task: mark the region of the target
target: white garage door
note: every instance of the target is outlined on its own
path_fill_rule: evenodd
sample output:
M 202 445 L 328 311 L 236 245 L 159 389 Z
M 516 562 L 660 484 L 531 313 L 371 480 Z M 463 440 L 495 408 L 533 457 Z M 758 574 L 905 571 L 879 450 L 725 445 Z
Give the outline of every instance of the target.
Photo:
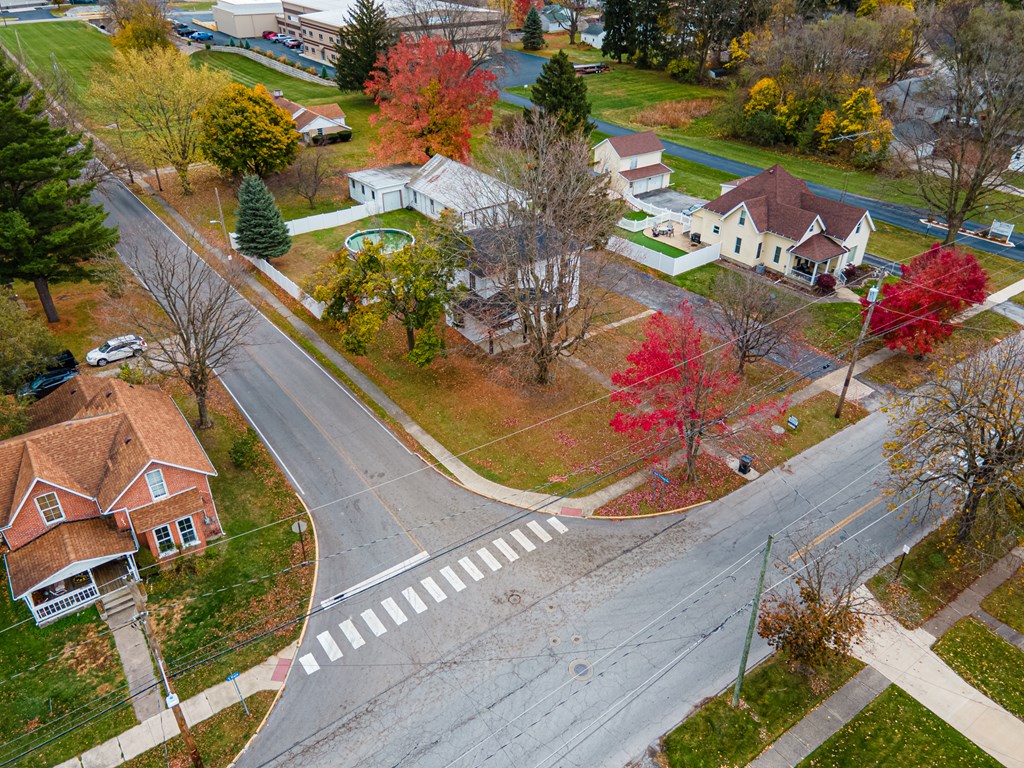
M 639 179 L 641 180 L 634 181 L 632 186 L 634 195 L 641 194 L 648 191 L 648 179 Z
M 401 195 L 400 191 L 383 193 L 383 201 L 384 211 L 389 211 L 396 210 L 402 207 Z

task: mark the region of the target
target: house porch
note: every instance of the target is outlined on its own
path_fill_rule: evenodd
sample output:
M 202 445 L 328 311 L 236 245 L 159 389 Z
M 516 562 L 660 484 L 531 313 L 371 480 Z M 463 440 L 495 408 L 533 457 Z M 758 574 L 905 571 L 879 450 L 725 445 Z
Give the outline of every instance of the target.
M 39 627 L 88 607 L 105 596 L 126 586 L 129 580 L 137 580 L 139 576 L 133 557 L 128 554 L 54 580 L 23 597 Z

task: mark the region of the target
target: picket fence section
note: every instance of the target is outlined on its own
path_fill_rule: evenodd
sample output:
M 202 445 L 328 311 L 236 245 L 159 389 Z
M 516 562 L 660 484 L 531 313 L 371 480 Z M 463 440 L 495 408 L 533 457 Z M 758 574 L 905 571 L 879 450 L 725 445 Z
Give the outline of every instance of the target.
M 698 250 L 683 254 L 677 257 L 673 257 L 648 248 L 616 236 L 609 238 L 608 247 L 609 249 L 643 265 L 671 276 L 675 276 L 716 260 L 720 257 L 720 243 L 712 244 Z

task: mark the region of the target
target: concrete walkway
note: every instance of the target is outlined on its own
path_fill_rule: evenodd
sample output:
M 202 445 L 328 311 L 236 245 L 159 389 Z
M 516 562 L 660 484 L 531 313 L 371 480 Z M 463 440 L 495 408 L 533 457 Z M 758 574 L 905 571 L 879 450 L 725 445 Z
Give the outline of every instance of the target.
M 156 680 L 151 654 L 144 634 L 138 625 L 132 622 L 136 610 L 132 603 L 123 608 L 107 615 L 107 623 L 112 629 L 116 647 L 126 678 L 128 692 L 141 692 L 132 697 L 132 705 L 138 722 L 143 722 L 160 713 L 163 708 L 161 692 L 154 684 Z
M 116 768 L 125 762 L 149 750 L 159 746 L 179 733 L 172 711 L 164 709 L 148 718 L 139 725 L 77 757 L 60 764 L 54 768 Z M 294 642 L 262 663 L 240 674 L 236 681 L 242 696 L 246 698 L 259 691 L 281 689 L 298 645 Z M 183 702 L 182 708 L 187 724 L 192 726 L 240 701 L 233 684 L 225 681 Z

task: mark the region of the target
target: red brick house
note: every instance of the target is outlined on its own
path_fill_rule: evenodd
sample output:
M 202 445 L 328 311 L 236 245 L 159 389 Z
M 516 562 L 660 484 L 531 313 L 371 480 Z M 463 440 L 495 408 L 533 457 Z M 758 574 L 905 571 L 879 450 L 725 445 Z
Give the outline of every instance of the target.
M 12 598 L 25 601 L 39 626 L 94 603 L 139 577 L 133 555 L 144 545 L 160 560 L 181 552 L 202 550 L 209 539 L 223 534 L 208 482 L 217 472 L 174 402 L 157 388 L 131 385 L 116 379 L 79 376 L 31 407 L 31 432 L 0 442 L 0 533 L 7 548 L 4 558 Z

